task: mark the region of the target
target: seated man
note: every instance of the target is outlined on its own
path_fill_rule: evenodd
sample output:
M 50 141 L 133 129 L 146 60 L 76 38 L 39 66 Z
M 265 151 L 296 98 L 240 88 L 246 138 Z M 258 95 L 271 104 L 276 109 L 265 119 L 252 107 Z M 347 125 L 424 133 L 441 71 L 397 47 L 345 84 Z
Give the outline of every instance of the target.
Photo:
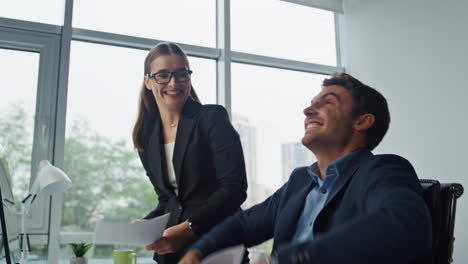
M 432 234 L 430 215 L 422 196 L 422 190 L 414 169 L 408 161 L 396 155 L 374 155 L 370 152 L 378 145 L 388 130 L 390 119 L 386 100 L 379 92 L 347 74 L 339 73 L 324 81 L 322 90 L 305 110 L 305 133 L 301 142 L 313 152 L 317 160 L 312 166 L 295 169 L 286 183 L 264 202 L 232 216 L 203 236 L 179 262 L 183 264 L 199 263 L 201 258 L 217 250 L 239 244 L 250 247 L 274 237 L 273 251 L 269 263 L 308 263 L 331 264 L 357 263 L 362 264 L 393 264 L 416 263 L 430 255 Z

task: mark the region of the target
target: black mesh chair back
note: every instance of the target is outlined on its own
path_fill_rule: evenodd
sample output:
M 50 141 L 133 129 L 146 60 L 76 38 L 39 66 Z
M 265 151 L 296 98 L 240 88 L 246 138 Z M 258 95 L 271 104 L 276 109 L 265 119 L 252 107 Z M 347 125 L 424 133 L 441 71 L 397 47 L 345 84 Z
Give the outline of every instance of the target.
M 449 264 L 453 262 L 452 258 L 455 238 L 454 237 L 454 230 L 456 210 L 456 203 L 458 198 L 463 194 L 464 190 L 462 185 L 457 183 L 440 183 L 436 180 L 421 179 L 420 182 L 423 189 L 424 198 L 431 214 L 433 229 L 432 258 L 430 264 Z

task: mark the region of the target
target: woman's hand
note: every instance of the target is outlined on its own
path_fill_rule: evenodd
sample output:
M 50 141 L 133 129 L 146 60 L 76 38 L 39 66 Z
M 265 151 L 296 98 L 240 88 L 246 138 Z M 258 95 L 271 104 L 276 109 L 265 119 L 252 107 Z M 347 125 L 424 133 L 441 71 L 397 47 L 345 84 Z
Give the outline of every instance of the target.
M 187 221 L 180 224 L 171 227 L 165 230 L 161 238 L 153 243 L 146 246 L 146 250 L 154 250 L 157 254 L 162 255 L 173 253 L 184 246 L 194 234 L 190 228 Z
M 198 264 L 200 263 L 201 255 L 197 250 L 190 250 L 184 255 L 178 263 L 179 264 Z

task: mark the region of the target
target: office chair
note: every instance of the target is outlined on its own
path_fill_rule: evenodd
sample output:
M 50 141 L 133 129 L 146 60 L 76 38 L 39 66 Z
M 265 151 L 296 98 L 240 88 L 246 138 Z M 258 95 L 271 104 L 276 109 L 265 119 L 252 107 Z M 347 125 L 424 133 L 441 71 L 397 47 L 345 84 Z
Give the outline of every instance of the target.
M 431 264 L 449 264 L 453 262 L 452 258 L 454 245 L 454 230 L 456 210 L 456 200 L 463 194 L 464 190 L 462 185 L 457 183 L 440 183 L 436 180 L 425 179 L 421 179 L 420 182 L 423 189 L 423 195 L 431 214 L 433 229 L 432 258 Z

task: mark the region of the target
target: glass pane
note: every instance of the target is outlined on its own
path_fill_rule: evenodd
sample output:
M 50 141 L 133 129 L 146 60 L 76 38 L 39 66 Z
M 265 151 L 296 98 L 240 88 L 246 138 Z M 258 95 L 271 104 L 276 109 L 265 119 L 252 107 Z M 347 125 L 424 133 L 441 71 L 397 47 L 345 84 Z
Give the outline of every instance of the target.
M 336 65 L 336 49 L 335 38 L 334 17 L 332 12 L 299 5 L 276 0 L 236 0 L 231 2 L 231 15 L 232 49 L 236 51 L 316 63 L 330 65 Z
M 214 60 L 197 58 L 195 57 L 189 57 L 190 68 L 193 72 L 191 79 L 192 79 L 192 85 L 198 96 L 200 100 L 203 104 L 216 104 L 216 61 Z
M 232 121 L 240 135 L 245 157 L 248 182 L 248 195 L 247 200 L 243 205 L 244 209 L 261 202 L 279 188 L 288 179 L 293 168 L 312 164 L 314 159 L 310 152 L 300 144 L 304 131 L 304 118 L 303 109 L 309 105 L 311 100 L 320 90 L 324 76 L 321 75 L 234 63 L 232 67 L 232 108 L 233 116 Z M 270 240 L 262 244 L 250 249 L 252 264 L 260 257 L 271 253 L 272 241 Z
M 50 0 L 42 1 L 20 0 L 0 0 L 0 17 L 3 17 L 36 22 L 58 25 L 63 25 L 64 8 L 65 0 Z
M 37 53 L 0 49 L 0 71 L 3 75 L 0 79 L 0 143 L 5 150 L 10 177 L 15 202 L 18 206 L 24 197 L 25 198 L 28 190 L 30 177 L 34 123 L 34 115 L 36 107 L 36 96 L 38 77 L 39 54 Z
M 312 155 L 308 156 L 308 151 L 299 145 L 304 133 L 304 118 L 303 109 L 309 105 L 311 100 L 320 90 L 324 75 L 306 73 L 256 66 L 235 63 L 232 67 L 232 102 L 233 122 L 238 129 L 242 139 L 246 160 L 252 164 L 247 164 L 247 172 L 250 186 L 255 186 L 259 188 L 249 195 L 251 202 L 256 203 L 260 202 L 270 194 L 281 186 L 289 176 L 291 169 L 283 173 L 283 165 L 288 168 L 312 164 Z
M 74 184 L 66 197 L 63 220 L 63 228 L 68 231 L 92 231 L 96 220 L 103 218 L 118 221 L 128 221 L 141 218 L 156 206 L 157 198 L 151 184 L 147 178 L 132 143 L 132 130 L 137 112 L 138 96 L 143 79 L 143 64 L 147 51 L 78 42 L 73 41 L 71 49 L 65 152 L 65 168 Z M 189 57 L 194 72 L 192 80 L 203 103 L 213 103 L 215 99 L 215 61 L 195 58 Z
M 158 39 L 203 46 L 215 47 L 216 43 L 216 24 L 215 1 L 211 0 L 170 0 L 172 1 L 159 0 L 117 1 L 105 0 L 82 0 L 78 1 L 74 1 L 74 8 L 73 25 L 74 27 L 142 37 Z

